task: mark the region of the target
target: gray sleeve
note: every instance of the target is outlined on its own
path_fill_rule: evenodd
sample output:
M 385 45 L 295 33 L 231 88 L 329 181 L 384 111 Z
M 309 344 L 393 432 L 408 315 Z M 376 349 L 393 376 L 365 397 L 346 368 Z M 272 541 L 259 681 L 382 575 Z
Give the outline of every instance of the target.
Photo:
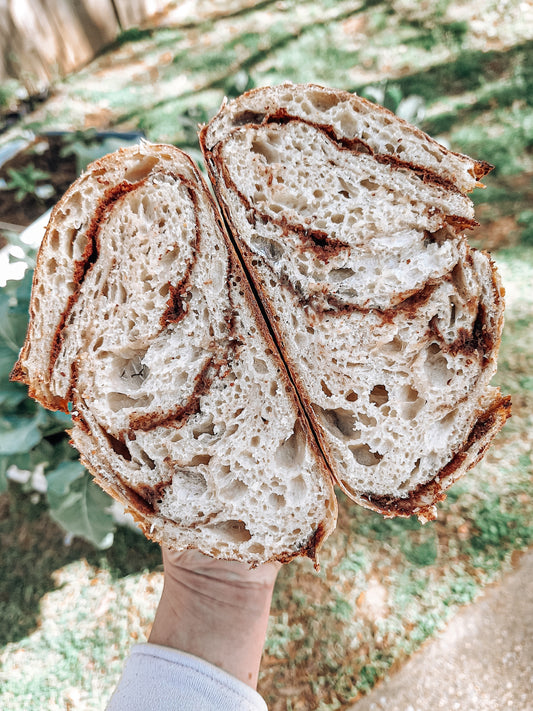
M 147 643 L 135 646 L 126 662 L 121 678 L 105 711 L 267 711 L 267 707 L 261 696 L 250 687 L 228 673 L 205 661 L 189 654 L 165 647 Z

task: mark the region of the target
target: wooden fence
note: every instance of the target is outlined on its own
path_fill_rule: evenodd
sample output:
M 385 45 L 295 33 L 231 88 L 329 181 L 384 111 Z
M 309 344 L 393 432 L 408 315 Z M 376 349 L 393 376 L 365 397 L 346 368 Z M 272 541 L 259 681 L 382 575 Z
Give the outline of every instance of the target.
M 92 59 L 98 51 L 115 39 L 122 30 L 141 25 L 150 17 L 168 5 L 168 0 L 0 0 L 0 84 L 11 77 L 18 79 L 30 93 L 39 92 L 55 78 L 65 75 Z

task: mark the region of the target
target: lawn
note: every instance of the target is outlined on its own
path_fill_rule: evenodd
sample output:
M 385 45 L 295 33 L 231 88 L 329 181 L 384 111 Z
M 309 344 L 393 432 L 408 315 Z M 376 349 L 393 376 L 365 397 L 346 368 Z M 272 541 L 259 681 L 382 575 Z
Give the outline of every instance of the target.
M 259 688 L 272 711 L 343 711 L 446 624 L 447 620 L 511 568 L 523 550 L 533 543 L 533 485 L 531 451 L 533 382 L 533 7 L 522 2 L 477 1 L 344 0 L 233 2 L 231 12 L 220 10 L 221 4 L 197 1 L 198 14 L 175 21 L 172 10 L 154 27 L 130 30 L 85 68 L 55 83 L 49 98 L 2 129 L 0 148 L 16 138 L 51 130 L 74 130 L 83 145 L 90 130 L 141 131 L 151 140 L 173 142 L 199 158 L 195 127 L 215 113 L 224 95 L 233 96 L 250 87 L 287 80 L 322 83 L 354 91 L 379 101 L 453 148 L 496 165 L 483 190 L 473 195 L 480 225 L 471 235 L 472 244 L 492 252 L 506 286 L 506 320 L 496 381 L 513 399 L 513 415 L 482 463 L 451 489 L 436 521 L 423 526 L 413 519 L 386 520 L 340 496 L 339 525 L 324 547 L 318 574 L 308 560 L 297 560 L 282 569 L 276 587 Z M 7 710 L 103 709 L 131 645 L 146 638 L 163 582 L 158 548 L 127 527 L 116 530 L 113 545 L 102 551 L 79 537 L 71 538 L 51 519 L 48 496 L 38 490 L 38 478 L 23 484 L 12 481 L 0 498 L 0 538 L 3 551 L 0 576 L 0 708 Z M 61 455 L 73 467 L 75 454 L 64 454 L 63 422 L 38 420 L 39 433 L 30 465 Z M 50 180 L 30 171 L 23 175 L 28 210 L 31 200 L 43 209 L 53 197 L 35 196 L 35 187 Z M 2 396 L 2 417 L 10 406 L 31 408 L 14 390 Z M 14 309 L 10 290 L 0 304 Z M 0 348 L 0 364 L 8 370 L 7 353 Z M 3 116 L 17 99 L 5 97 Z M 20 339 L 20 333 L 6 333 L 5 320 L 3 338 Z M 78 495 L 80 479 L 72 478 L 72 491 Z M 23 226 L 27 210 L 21 210 L 16 220 Z

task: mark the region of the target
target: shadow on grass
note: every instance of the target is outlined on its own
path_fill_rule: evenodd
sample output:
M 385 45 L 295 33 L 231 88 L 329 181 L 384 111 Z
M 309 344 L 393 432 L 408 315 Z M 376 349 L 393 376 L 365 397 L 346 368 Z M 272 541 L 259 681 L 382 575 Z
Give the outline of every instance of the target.
M 325 27 L 333 23 L 340 23 L 356 15 L 382 4 L 381 0 L 367 0 L 356 9 L 340 7 L 336 15 L 325 15 L 321 20 L 314 17 L 293 26 L 284 15 L 267 30 L 247 31 L 238 33 L 228 41 L 223 34 L 218 40 L 215 34 L 208 48 L 201 45 L 186 48 L 176 51 L 170 68 L 161 72 L 163 78 L 172 76 L 176 71 L 176 64 L 182 73 L 194 76 L 199 75 L 204 77 L 204 82 L 190 90 L 184 91 L 177 96 L 173 94 L 155 102 L 137 106 L 118 115 L 113 122 L 113 126 L 138 121 L 142 116 L 159 111 L 172 105 L 213 90 L 220 90 L 229 98 L 233 98 L 256 85 L 252 79 L 249 85 L 241 86 L 236 78 L 236 74 L 249 73 L 271 56 L 307 34 L 316 32 L 318 28 Z M 332 58 L 338 60 L 340 56 L 356 64 L 357 52 L 341 50 L 337 48 L 331 48 Z M 242 9 L 239 14 L 251 14 L 257 11 L 263 4 Z M 242 49 L 242 55 L 236 51 L 237 46 Z M 207 21 L 197 27 L 211 22 Z
M 533 86 L 533 41 L 529 40 L 506 50 L 496 51 L 466 50 L 460 51 L 454 59 L 418 72 L 391 80 L 389 83 L 399 87 L 403 96 L 420 95 L 429 103 L 440 100 L 444 96 L 459 95 L 466 91 L 478 91 L 488 84 L 496 84 L 491 92 L 481 96 L 477 101 L 465 108 L 466 113 L 473 115 L 489 108 L 496 102 L 500 105 L 507 106 L 517 99 L 531 101 L 531 90 Z M 448 130 L 455 122 L 465 122 L 465 113 L 460 114 L 456 110 L 443 118 L 438 117 L 424 123 L 423 130 L 441 131 Z M 352 90 L 361 93 L 365 91 L 366 85 L 352 87 Z
M 0 544 L 2 552 L 0 567 L 0 645 L 18 641 L 33 631 L 38 624 L 40 599 L 47 593 L 55 589 L 53 573 L 60 568 L 83 557 L 92 565 L 107 568 L 115 578 L 157 568 L 161 563 L 160 547 L 133 531 L 122 527 L 116 531 L 114 545 L 106 551 L 97 550 L 92 545 L 77 539 L 69 546 L 64 545 L 64 533 L 50 518 L 44 503 L 32 504 L 28 495 L 23 493 L 17 486 L 11 486 L 8 492 L 0 497 Z

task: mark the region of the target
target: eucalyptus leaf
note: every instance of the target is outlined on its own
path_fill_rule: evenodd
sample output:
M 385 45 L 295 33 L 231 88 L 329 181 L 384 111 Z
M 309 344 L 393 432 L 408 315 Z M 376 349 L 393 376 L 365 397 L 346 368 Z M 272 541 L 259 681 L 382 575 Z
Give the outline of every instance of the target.
M 18 349 L 14 350 L 11 346 L 2 339 L 0 342 L 0 381 L 7 381 L 14 365 L 18 354 Z M 3 382 L 0 383 L 3 387 Z
M 82 471 L 80 476 L 81 465 L 73 462 L 63 464 L 48 476 L 48 497 L 51 517 L 71 535 L 83 538 L 99 548 L 109 547 L 113 541 L 113 534 L 115 527 L 113 519 L 109 511 L 111 500 L 92 480 L 88 472 Z
M 55 412 L 51 412 L 45 411 L 46 417 L 46 421 L 42 428 L 42 432 L 43 436 L 50 436 L 64 431 L 68 428 L 72 427 L 72 419 L 70 415 L 59 411 Z
M 22 403 L 27 400 L 27 395 L 26 388 L 17 383 L 13 383 L 6 379 L 3 379 L 0 375 L 0 406 L 4 412 L 9 410 L 13 411 Z
M 47 473 L 47 480 L 48 484 L 47 493 L 48 499 L 51 507 L 59 507 L 62 501 L 67 494 L 73 482 L 83 477 L 85 473 L 84 467 L 77 461 L 61 462 L 56 468 Z
M 0 418 L 0 455 L 5 455 L 22 453 L 30 451 L 33 447 L 37 445 L 41 439 L 41 433 L 39 427 L 41 423 L 41 419 L 38 415 L 32 418 L 10 415 Z
M 7 282 L 6 286 L 0 290 L 0 343 L 7 347 L 17 356 L 20 348 L 23 344 L 26 333 L 28 321 L 28 314 L 29 296 L 31 289 L 31 279 L 25 278 L 16 282 Z

